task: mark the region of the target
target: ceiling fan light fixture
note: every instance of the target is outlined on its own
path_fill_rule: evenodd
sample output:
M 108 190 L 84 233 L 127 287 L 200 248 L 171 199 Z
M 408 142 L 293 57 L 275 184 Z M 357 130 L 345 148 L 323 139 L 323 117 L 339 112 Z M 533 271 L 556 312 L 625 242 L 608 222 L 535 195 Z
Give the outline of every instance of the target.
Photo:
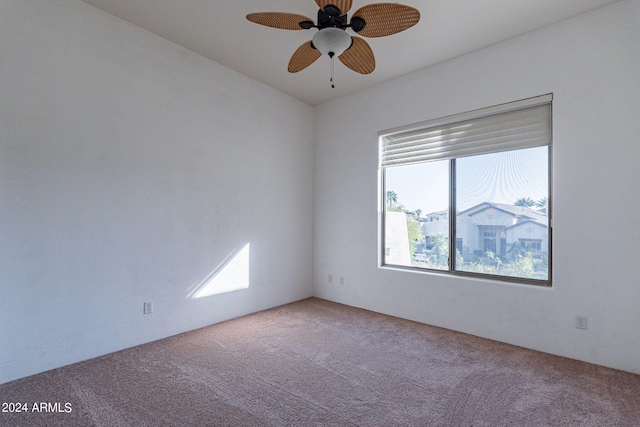
M 352 42 L 351 36 L 341 29 L 332 27 L 322 29 L 315 34 L 312 41 L 313 45 L 322 53 L 332 57 L 340 55 L 351 46 Z

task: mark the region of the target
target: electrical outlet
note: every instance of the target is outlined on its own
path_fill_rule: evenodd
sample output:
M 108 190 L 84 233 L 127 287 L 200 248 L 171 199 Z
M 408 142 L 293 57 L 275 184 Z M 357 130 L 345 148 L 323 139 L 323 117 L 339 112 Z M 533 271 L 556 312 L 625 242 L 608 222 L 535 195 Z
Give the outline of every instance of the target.
M 576 315 L 575 318 L 575 327 L 579 329 L 583 329 L 586 330 L 587 328 L 587 323 L 588 319 L 587 316 L 580 315 Z
M 143 313 L 146 314 L 151 314 L 153 311 L 153 302 L 151 301 L 145 301 L 143 305 Z
M 332 283 L 333 281 L 333 276 L 332 274 L 328 274 L 328 283 Z
M 345 283 L 345 278 L 344 276 L 340 276 L 340 285 L 344 285 Z

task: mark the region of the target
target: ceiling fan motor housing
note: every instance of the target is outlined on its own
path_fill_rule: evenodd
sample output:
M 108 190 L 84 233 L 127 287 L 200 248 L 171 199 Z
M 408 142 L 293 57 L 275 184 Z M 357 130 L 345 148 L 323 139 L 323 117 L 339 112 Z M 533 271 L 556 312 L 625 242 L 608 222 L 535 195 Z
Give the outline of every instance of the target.
M 332 12 L 329 8 L 333 6 L 326 6 L 325 10 L 319 9 L 318 12 L 317 23 L 317 27 L 320 29 L 332 27 L 344 29 L 348 28 L 347 14 L 339 15 L 340 11 L 336 8 L 337 13 L 330 13 L 326 12 L 327 8 L 331 12 Z

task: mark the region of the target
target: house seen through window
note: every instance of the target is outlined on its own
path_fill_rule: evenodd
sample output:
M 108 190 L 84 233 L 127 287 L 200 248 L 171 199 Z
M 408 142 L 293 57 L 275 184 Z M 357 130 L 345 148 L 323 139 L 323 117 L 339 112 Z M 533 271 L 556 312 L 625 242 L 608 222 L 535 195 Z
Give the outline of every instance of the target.
M 547 95 L 439 120 L 380 134 L 380 163 L 383 210 L 381 229 L 382 243 L 381 253 L 382 265 L 419 270 L 429 270 L 512 281 L 547 285 L 551 283 L 550 182 L 551 146 L 551 96 Z

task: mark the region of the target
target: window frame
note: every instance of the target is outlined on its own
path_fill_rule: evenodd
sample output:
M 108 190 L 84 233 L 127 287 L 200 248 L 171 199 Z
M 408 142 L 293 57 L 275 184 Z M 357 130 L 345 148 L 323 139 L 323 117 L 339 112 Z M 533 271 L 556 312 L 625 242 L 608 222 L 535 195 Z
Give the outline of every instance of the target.
M 552 264 L 553 240 L 553 200 L 553 94 L 539 96 L 471 111 L 378 132 L 378 192 L 379 196 L 378 253 L 378 267 L 383 269 L 398 270 L 431 274 L 473 278 L 493 281 L 551 287 L 553 274 Z M 548 244 L 547 251 L 547 280 L 456 270 L 455 265 L 455 257 L 457 242 L 462 239 L 456 236 L 456 203 L 456 159 L 486 154 L 490 151 L 449 158 L 449 207 L 447 211 L 448 223 L 448 269 L 436 269 L 423 267 L 392 264 L 385 263 L 386 250 L 385 246 L 386 202 L 385 196 L 387 191 L 385 169 L 394 165 L 382 166 L 382 138 L 396 134 L 447 125 L 462 121 L 500 114 L 506 112 L 547 104 L 550 111 L 549 132 L 549 143 L 535 146 L 540 147 L 547 146 L 547 203 L 546 207 Z M 498 152 L 512 151 L 513 149 L 493 151 Z M 523 147 L 516 150 L 522 150 L 533 147 Z

